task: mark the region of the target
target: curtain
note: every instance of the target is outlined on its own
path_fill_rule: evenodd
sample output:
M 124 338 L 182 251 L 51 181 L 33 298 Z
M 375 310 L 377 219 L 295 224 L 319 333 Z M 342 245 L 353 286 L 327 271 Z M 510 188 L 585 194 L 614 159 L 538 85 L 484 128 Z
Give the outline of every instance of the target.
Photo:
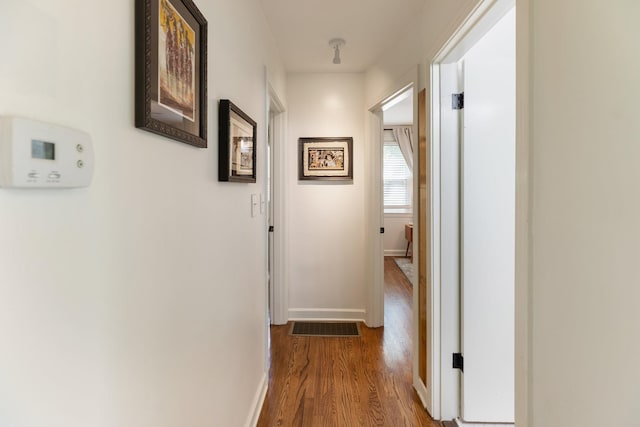
M 392 130 L 395 138 L 399 145 L 404 158 L 410 171 L 413 172 L 413 140 L 412 131 L 411 127 L 394 127 Z

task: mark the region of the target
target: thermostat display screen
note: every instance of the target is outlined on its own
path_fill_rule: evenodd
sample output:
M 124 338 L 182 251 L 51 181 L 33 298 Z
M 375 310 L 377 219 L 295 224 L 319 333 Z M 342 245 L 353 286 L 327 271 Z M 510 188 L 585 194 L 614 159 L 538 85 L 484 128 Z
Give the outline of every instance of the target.
M 31 148 L 32 158 L 52 160 L 55 160 L 55 144 L 53 143 L 37 140 L 31 140 L 32 146 Z

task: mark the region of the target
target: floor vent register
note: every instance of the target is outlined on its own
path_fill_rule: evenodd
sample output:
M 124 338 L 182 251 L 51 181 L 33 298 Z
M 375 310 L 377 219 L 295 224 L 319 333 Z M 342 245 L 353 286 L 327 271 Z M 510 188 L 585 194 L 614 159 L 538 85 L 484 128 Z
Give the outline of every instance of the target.
M 313 336 L 336 337 L 356 337 L 360 336 L 359 326 L 357 322 L 293 322 L 291 329 L 290 335 L 297 336 Z

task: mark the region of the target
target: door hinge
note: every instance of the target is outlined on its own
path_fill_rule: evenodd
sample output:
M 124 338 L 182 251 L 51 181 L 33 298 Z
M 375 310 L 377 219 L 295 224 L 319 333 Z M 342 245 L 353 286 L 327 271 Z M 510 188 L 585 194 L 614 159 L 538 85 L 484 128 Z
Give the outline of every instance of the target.
M 380 234 L 384 234 L 385 230 L 384 227 L 380 227 Z
M 453 368 L 456 369 L 460 369 L 463 373 L 464 369 L 464 362 L 463 357 L 461 353 L 453 353 Z
M 459 93 L 457 94 L 452 94 L 452 109 L 455 110 L 459 110 L 464 108 L 464 93 Z
M 269 225 L 268 231 L 270 232 L 274 232 L 274 227 L 272 224 L 270 227 Z

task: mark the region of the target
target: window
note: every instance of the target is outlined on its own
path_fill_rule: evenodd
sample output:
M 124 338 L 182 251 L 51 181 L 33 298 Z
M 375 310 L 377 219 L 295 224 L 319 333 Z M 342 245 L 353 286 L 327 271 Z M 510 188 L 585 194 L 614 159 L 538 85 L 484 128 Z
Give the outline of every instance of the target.
M 412 175 L 407 165 L 399 146 L 391 130 L 385 130 L 384 135 L 383 158 L 383 181 L 384 213 L 410 213 L 412 208 Z

